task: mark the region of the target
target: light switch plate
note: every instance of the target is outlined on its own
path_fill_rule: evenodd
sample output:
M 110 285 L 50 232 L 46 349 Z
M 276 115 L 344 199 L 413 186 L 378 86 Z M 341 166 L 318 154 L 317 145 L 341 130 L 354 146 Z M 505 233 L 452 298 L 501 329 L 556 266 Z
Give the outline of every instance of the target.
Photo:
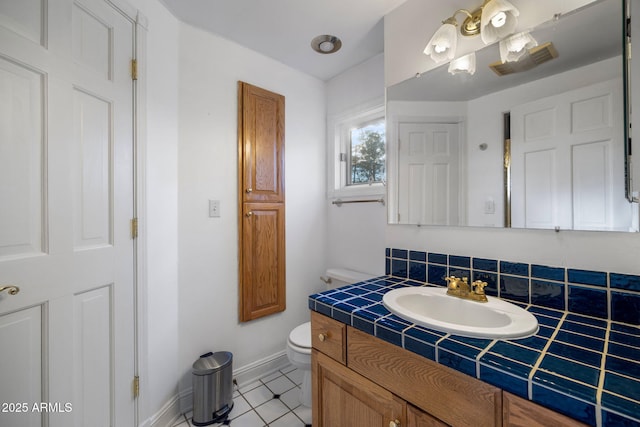
M 220 201 L 218 200 L 209 200 L 209 217 L 220 217 Z

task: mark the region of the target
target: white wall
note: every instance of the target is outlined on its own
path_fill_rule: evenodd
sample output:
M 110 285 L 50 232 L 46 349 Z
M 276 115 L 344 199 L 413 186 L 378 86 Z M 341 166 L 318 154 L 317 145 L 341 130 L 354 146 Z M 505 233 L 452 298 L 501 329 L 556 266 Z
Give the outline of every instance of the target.
M 327 267 L 342 267 L 373 274 L 384 274 L 384 226 L 386 222 L 386 208 L 378 203 L 349 204 L 338 207 L 331 204 L 331 200 L 326 200 L 325 204 L 328 220 L 328 238 Z M 379 55 L 342 73 L 327 82 L 327 115 L 329 124 L 335 118 L 351 112 L 356 112 L 359 106 L 367 105 L 384 98 L 384 55 Z M 327 144 L 333 144 L 333 129 L 327 129 Z M 333 159 L 327 159 L 327 166 Z
M 293 327 L 309 319 L 307 296 L 322 287 L 318 277 L 324 272 L 327 226 L 325 206 L 325 86 L 323 82 L 229 41 L 209 34 L 185 24 L 180 24 L 179 129 L 179 360 L 175 368 L 182 377 L 181 392 L 191 389 L 191 364 L 205 351 L 230 351 L 234 354 L 233 365 L 236 370 L 264 359 L 283 354 L 287 336 Z M 239 79 L 285 96 L 285 176 L 286 198 L 287 307 L 285 312 L 242 324 L 238 321 L 237 135 L 237 83 Z M 221 200 L 221 218 L 208 218 L 208 199 Z

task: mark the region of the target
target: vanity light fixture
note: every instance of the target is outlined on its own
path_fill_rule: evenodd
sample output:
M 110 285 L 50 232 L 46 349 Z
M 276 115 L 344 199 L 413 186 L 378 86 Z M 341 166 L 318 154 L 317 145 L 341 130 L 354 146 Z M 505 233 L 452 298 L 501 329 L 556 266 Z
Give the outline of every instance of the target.
M 475 52 L 471 53 L 456 59 L 450 62 L 448 70 L 449 74 L 467 73 L 471 75 L 475 74 L 476 68 L 476 58 Z
M 465 36 L 472 36 L 480 34 L 484 43 L 489 44 L 505 37 L 513 32 L 517 24 L 517 17 L 520 13 L 508 0 L 484 0 L 484 4 L 473 11 L 459 9 L 450 17 L 446 19 L 434 34 L 425 48 L 424 53 L 429 56 L 437 63 L 452 60 L 455 56 L 457 44 L 457 31 L 458 23 L 455 16 L 461 13 L 467 16 L 460 28 L 460 33 Z
M 527 32 L 522 32 L 503 39 L 499 43 L 500 56 L 502 63 L 518 61 L 521 57 L 525 55 L 529 49 L 538 46 L 537 41 Z
M 320 35 L 312 39 L 311 44 L 312 49 L 319 53 L 324 54 L 329 54 L 337 52 L 341 48 L 342 44 L 341 40 L 337 37 L 332 35 Z

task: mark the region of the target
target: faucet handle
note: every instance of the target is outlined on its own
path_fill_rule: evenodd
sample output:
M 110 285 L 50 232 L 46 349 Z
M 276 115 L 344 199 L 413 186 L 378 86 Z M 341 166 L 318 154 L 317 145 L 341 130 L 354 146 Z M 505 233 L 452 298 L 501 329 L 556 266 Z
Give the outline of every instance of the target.
M 477 280 L 472 283 L 472 288 L 473 286 L 475 294 L 483 295 L 485 294 L 484 289 L 488 284 L 489 283 L 479 280 Z
M 453 276 L 445 277 L 445 282 L 446 280 L 447 284 L 448 289 L 456 289 L 458 288 L 458 284 L 460 280 L 460 279 L 452 275 Z

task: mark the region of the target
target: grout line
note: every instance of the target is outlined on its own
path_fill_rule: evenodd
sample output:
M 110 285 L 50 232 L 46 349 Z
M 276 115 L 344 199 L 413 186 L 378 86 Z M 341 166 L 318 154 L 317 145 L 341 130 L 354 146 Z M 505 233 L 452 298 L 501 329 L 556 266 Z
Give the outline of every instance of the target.
M 476 357 L 476 378 L 480 380 L 480 359 L 499 341 L 496 339 L 494 339 L 483 349 L 480 352 Z
M 602 402 L 601 402 L 605 379 L 606 373 L 606 361 L 608 352 L 608 348 L 610 331 L 610 322 L 606 332 L 604 348 L 603 348 L 601 360 L 601 365 L 599 381 L 597 388 L 596 397 L 596 422 L 597 426 L 602 426 Z
M 568 313 L 564 313 L 560 320 L 556 326 L 554 331 L 547 342 L 544 348 L 540 351 L 540 355 L 534 364 L 528 376 L 528 396 L 529 400 L 533 400 L 533 378 L 534 374 L 538 369 L 547 353 L 548 349 L 554 341 L 562 326 Z

